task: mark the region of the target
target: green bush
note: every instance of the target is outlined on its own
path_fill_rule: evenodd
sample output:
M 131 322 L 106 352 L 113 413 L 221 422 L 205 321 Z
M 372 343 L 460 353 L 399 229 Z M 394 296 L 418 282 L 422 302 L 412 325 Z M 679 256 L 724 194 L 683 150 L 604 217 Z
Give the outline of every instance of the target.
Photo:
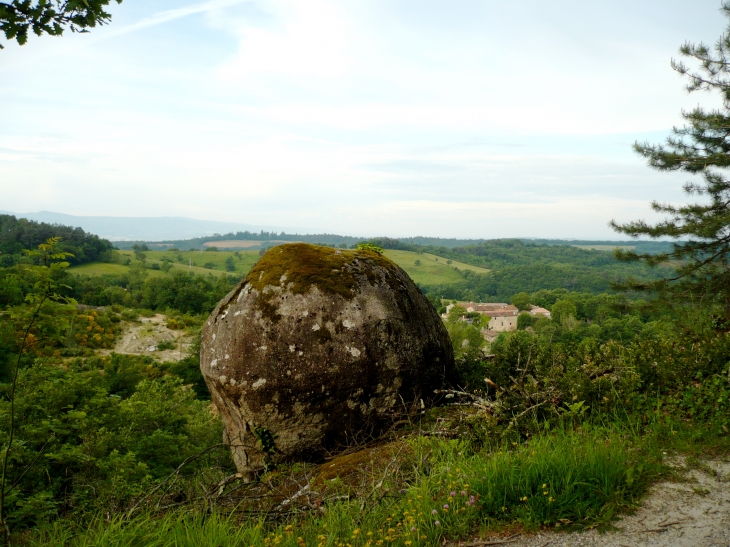
M 151 360 L 117 355 L 106 358 L 78 359 L 63 369 L 49 361 L 38 360 L 31 366 L 20 371 L 16 396 L 16 444 L 10 460 L 9 484 L 17 483 L 7 500 L 12 527 L 23 527 L 42 523 L 62 514 L 75 514 L 95 511 L 115 513 L 122 510 L 159 480 L 173 471 L 184 459 L 220 442 L 221 434 L 220 420 L 211 414 L 208 404 L 197 399 L 194 392 L 183 384 L 182 380 L 154 366 Z M 227 451 L 217 451 L 183 471 L 184 476 L 203 466 L 230 466 Z M 6 443 L 10 417 L 10 403 L 4 398 L 0 403 L 0 443 Z
M 162 340 L 164 341 L 160 341 L 157 345 L 157 350 L 160 351 L 175 349 L 176 345 L 173 341 L 169 340 Z

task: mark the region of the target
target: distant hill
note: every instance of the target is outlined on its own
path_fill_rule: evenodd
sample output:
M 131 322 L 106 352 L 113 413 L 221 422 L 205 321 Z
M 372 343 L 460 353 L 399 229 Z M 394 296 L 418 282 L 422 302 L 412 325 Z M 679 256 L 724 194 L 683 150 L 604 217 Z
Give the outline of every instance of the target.
M 268 230 L 280 231 L 284 228 L 238 223 L 203 220 L 181 217 L 123 217 L 101 216 L 78 216 L 46 211 L 31 213 L 14 213 L 0 210 L 0 214 L 6 214 L 39 222 L 77 227 L 111 241 L 122 241 L 126 240 L 143 241 L 178 240 L 195 238 L 231 232 Z
M 182 250 L 199 249 L 213 247 L 230 250 L 241 249 L 247 249 L 252 250 L 266 248 L 289 242 L 302 242 L 347 248 L 366 241 L 379 245 L 386 249 L 397 250 L 416 250 L 421 247 L 431 245 L 440 247 L 451 248 L 482 243 L 484 239 L 462 239 L 421 237 L 421 236 L 396 239 L 385 237 L 372 238 L 324 233 L 316 234 L 307 234 L 266 231 L 262 230 L 257 232 L 247 230 L 231 233 L 187 239 L 166 240 L 158 241 L 118 241 L 114 243 L 118 249 L 131 249 L 133 245 L 144 243 L 151 249 L 163 249 L 174 247 Z
M 24 251 L 34 249 L 41 243 L 52 237 L 60 237 L 62 241 L 58 245 L 58 250 L 73 253 L 67 259 L 70 264 L 81 264 L 98 261 L 107 261 L 111 259 L 113 247 L 109 241 L 78 228 L 29 220 L 24 218 L 19 219 L 12 215 L 0 214 L 0 267 L 9 267 L 28 259 L 24 255 Z
M 177 248 L 184 249 L 198 249 L 213 246 L 223 249 L 260 249 L 291 241 L 350 247 L 360 242 L 371 241 L 387 249 L 416 251 L 424 247 L 446 248 L 451 249 L 482 244 L 490 240 L 482 239 L 460 239 L 417 236 L 393 238 L 385 237 L 365 237 L 324 233 L 316 234 L 304 234 L 293 228 L 288 228 L 195 219 L 184 217 L 136 217 L 78 216 L 46 211 L 19 214 L 0 210 L 0 213 L 39 222 L 81 228 L 86 232 L 115 243 L 116 248 L 130 249 L 132 245 L 144 243 L 154 249 Z M 634 248 L 638 252 L 660 253 L 671 249 L 671 243 L 663 241 L 593 241 L 589 240 L 521 238 L 526 244 L 545 245 L 569 245 L 583 248 L 610 251 L 617 246 Z

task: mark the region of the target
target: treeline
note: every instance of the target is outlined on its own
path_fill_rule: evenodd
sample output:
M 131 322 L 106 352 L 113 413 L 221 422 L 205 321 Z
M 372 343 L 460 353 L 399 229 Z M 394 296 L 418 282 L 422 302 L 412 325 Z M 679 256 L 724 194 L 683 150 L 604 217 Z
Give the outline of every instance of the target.
M 81 304 L 98 307 L 116 305 L 127 307 L 151 310 L 162 310 L 171 309 L 190 314 L 209 313 L 222 298 L 239 282 L 240 278 L 232 276 L 194 275 L 188 272 L 178 271 L 162 277 L 151 277 L 141 264 L 133 264 L 127 274 L 120 275 L 90 276 L 75 274 L 65 271 L 54 272 L 54 282 L 59 286 L 58 293 L 65 297 L 73 298 Z M 20 305 L 37 281 L 37 277 L 20 264 L 14 266 L 0 269 L 0 310 L 6 307 Z
M 178 271 L 162 277 L 147 277 L 145 269 L 132 265 L 129 274 L 117 276 L 105 276 L 93 277 L 69 274 L 62 279 L 63 284 L 68 285 L 68 295 L 85 304 L 93 306 L 105 306 L 117 304 L 122 306 L 153 310 L 173 309 L 185 313 L 197 314 L 211 312 L 217 304 L 241 279 L 233 276 L 194 275 L 191 273 Z
M 202 249 L 205 243 L 212 243 L 220 241 L 259 241 L 263 246 L 272 241 L 292 241 L 308 243 L 349 247 L 363 241 L 362 237 L 345 236 L 334 234 L 288 234 L 284 232 L 269 232 L 263 230 L 259 232 L 241 231 L 184 240 L 166 240 L 157 242 L 129 241 L 115 242 L 117 249 L 126 250 L 132 249 L 134 245 L 140 245 L 145 244 L 153 248 L 162 249 L 172 247 L 182 250 Z
M 611 291 L 614 284 L 624 282 L 629 279 L 636 279 L 645 281 L 658 279 L 667 271 L 662 268 L 651 268 L 639 263 L 619 262 L 611 252 L 581 249 L 567 245 L 554 246 L 538 245 L 517 240 L 493 240 L 477 245 L 452 249 L 440 248 L 428 248 L 427 252 L 492 270 L 487 274 L 481 274 L 471 271 L 460 271 L 463 281 L 454 284 L 422 286 L 423 291 L 452 299 L 482 301 L 508 301 L 511 296 L 520 292 L 533 292 L 545 289 L 567 289 L 572 291 L 596 294 Z
M 0 214 L 0 267 L 7 267 L 20 263 L 32 263 L 32 259 L 25 256 L 24 251 L 34 249 L 49 238 L 58 236 L 62 238 L 57 250 L 74 254 L 67 260 L 72 264 L 81 264 L 89 262 L 110 260 L 113 247 L 109 241 L 87 232 L 80 228 L 27 220 L 23 218 L 19 219 L 11 215 Z
M 654 254 L 666 253 L 671 252 L 674 244 L 669 241 L 643 241 L 619 240 L 613 241 L 591 240 L 571 240 L 549 239 L 539 239 L 533 240 L 523 239 L 522 242 L 540 245 L 570 245 L 593 246 L 612 246 L 616 247 L 633 246 L 635 251 L 639 253 Z
M 461 239 L 433 238 L 417 236 L 398 240 L 386 237 L 380 238 L 367 238 L 324 233 L 320 234 L 288 234 L 284 232 L 269 232 L 263 230 L 259 232 L 241 231 L 184 240 L 168 240 L 152 242 L 146 241 L 124 241 L 115 243 L 117 248 L 123 250 L 129 250 L 135 245 L 146 244 L 154 248 L 162 248 L 173 247 L 183 250 L 200 249 L 206 243 L 235 240 L 244 241 L 260 241 L 263 246 L 274 241 L 292 241 L 348 248 L 355 247 L 358 243 L 385 241 L 399 243 L 401 247 L 382 247 L 409 250 L 424 246 L 435 246 L 449 248 L 479 243 L 485 240 L 477 239 Z
M 570 264 L 596 268 L 600 268 L 619 263 L 612 253 L 600 250 L 582 249 L 569 244 L 555 245 L 549 245 L 534 243 L 527 243 L 518 239 L 501 239 L 488 241 L 475 245 L 471 245 L 450 249 L 442 247 L 426 247 L 423 251 L 435 254 L 474 265 L 492 269 L 511 266 L 527 266 L 537 262 Z
M 563 288 L 574 291 L 598 294 L 611 291 L 615 283 L 623 281 L 629 278 L 646 280 L 659 278 L 659 272 L 635 265 L 618 264 L 599 270 L 584 266 L 565 264 L 536 263 L 531 265 L 506 267 L 486 274 L 479 274 L 468 270 L 460 271 L 464 281 L 455 284 L 432 285 L 423 285 L 420 289 L 429 294 L 436 294 L 444 298 L 477 301 L 508 301 L 511 296 L 519 292 L 533 292 L 545 289 Z
M 263 230 L 259 232 L 241 231 L 183 240 L 141 241 L 123 241 L 115 243 L 116 247 L 123 250 L 131 249 L 135 245 L 147 244 L 153 248 L 166 248 L 173 247 L 182 250 L 200 249 L 204 244 L 219 241 L 258 241 L 263 246 L 279 241 L 293 241 L 347 248 L 354 248 L 360 243 L 373 243 L 386 249 L 407 250 L 417 252 L 440 252 L 444 249 L 464 249 L 465 254 L 470 254 L 469 249 L 483 245 L 521 244 L 526 246 L 539 247 L 561 246 L 565 247 L 586 246 L 616 247 L 633 246 L 638 253 L 658 254 L 671 251 L 673 244 L 667 241 L 611 241 L 589 240 L 531 239 L 465 239 L 416 236 L 403 238 L 376 237 L 368 238 L 335 234 L 290 234 L 283 232 L 271 232 Z

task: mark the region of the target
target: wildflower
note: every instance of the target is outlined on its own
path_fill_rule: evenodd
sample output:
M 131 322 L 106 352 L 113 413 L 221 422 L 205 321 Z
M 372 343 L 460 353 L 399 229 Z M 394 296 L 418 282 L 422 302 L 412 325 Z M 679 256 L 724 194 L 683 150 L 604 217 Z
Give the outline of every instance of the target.
M 400 494 L 404 494 L 406 491 L 406 490 L 402 488 L 401 490 L 400 488 Z
M 368 531 L 366 535 L 368 536 L 372 536 L 373 532 L 372 534 L 372 531 Z
M 360 531 L 359 527 L 358 529 L 353 530 L 353 536 L 357 536 L 360 532 Z
M 424 540 L 428 538 L 427 537 L 426 535 L 421 535 L 420 539 Z
M 440 524 L 440 521 L 436 520 L 434 523 L 435 526 L 440 526 L 441 522 Z
M 306 545 L 304 540 L 302 537 L 298 537 L 297 540 L 297 544 L 298 542 L 299 547 L 303 547 Z
M 449 509 L 449 505 L 448 504 L 444 504 L 443 507 L 446 511 L 447 510 Z
M 521 498 L 521 501 L 526 501 L 529 499 L 527 498 L 529 497 L 525 496 Z
M 435 509 L 433 509 L 432 512 L 433 515 L 437 515 L 438 513 L 439 512 Z
M 417 528 L 416 530 L 416 527 L 412 527 L 411 530 L 411 532 L 416 532 Z
M 545 482 L 542 486 L 543 489 L 546 489 L 547 488 L 547 484 Z
M 543 491 L 543 495 L 546 496 L 548 495 L 548 491 Z
M 465 497 L 467 494 L 468 493 L 464 490 L 461 491 L 461 496 Z
M 326 538 L 326 536 L 321 534 L 317 536 L 317 539 L 321 541 L 324 541 Z
M 551 495 L 549 498 L 549 503 L 551 503 L 555 501 L 553 497 Z
M 455 491 L 451 491 L 450 493 L 450 497 L 452 497 L 452 498 L 456 496 L 456 492 Z

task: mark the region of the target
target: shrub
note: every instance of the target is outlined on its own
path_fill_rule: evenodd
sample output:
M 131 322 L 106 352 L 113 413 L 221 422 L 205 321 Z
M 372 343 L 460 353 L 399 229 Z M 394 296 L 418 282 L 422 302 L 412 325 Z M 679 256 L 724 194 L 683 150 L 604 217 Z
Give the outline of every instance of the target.
M 111 358 L 74 361 L 65 369 L 42 360 L 21 371 L 16 394 L 16 432 L 18 440 L 11 462 L 10 482 L 20 481 L 8 500 L 12 523 L 20 527 L 42 522 L 60 513 L 87 511 L 107 511 L 113 513 L 122 510 L 154 482 L 170 473 L 186 458 L 220 441 L 221 422 L 211 414 L 207 404 L 196 400 L 194 393 L 178 378 L 167 375 L 148 360 L 117 355 Z M 0 403 L 0 442 L 6 442 L 9 418 L 9 403 L 3 399 Z M 228 462 L 225 450 L 203 465 L 211 465 L 212 460 Z M 195 465 L 183 472 L 188 473 L 196 469 Z M 101 365 L 105 374 L 99 374 Z
M 175 349 L 176 345 L 173 341 L 167 340 L 162 340 L 164 341 L 160 341 L 157 345 L 157 350 L 160 351 Z

